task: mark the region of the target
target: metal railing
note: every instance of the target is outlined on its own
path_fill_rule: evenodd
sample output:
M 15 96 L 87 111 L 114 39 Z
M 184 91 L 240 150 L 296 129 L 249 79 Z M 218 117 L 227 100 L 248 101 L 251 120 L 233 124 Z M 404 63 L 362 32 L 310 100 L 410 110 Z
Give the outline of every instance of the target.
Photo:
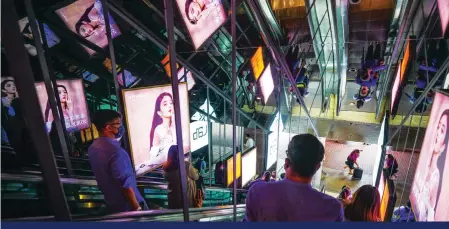
M 147 222 L 151 221 L 168 222 L 179 222 L 183 221 L 183 209 L 165 209 L 163 210 L 159 210 L 137 211 L 95 216 L 77 215 L 73 215 L 73 221 L 86 222 L 128 222 L 132 221 Z M 232 221 L 233 215 L 233 205 L 227 205 L 227 206 L 196 208 L 189 209 L 190 219 L 194 221 Z M 56 220 L 54 216 L 45 216 L 43 217 L 32 217 L 9 219 L 11 220 L 5 219 L 3 220 L 12 222 L 19 221 L 23 222 L 26 221 L 54 221 Z M 244 216 L 246 205 L 237 205 L 237 214 L 241 220 Z

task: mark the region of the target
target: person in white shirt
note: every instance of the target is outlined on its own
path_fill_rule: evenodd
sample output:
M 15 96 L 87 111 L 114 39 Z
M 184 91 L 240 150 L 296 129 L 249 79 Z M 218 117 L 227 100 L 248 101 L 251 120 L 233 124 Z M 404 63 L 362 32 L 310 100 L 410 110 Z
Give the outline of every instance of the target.
M 246 140 L 245 147 L 247 149 L 253 148 L 255 146 L 255 142 L 252 138 L 251 139 L 249 134 L 246 134 L 245 139 Z

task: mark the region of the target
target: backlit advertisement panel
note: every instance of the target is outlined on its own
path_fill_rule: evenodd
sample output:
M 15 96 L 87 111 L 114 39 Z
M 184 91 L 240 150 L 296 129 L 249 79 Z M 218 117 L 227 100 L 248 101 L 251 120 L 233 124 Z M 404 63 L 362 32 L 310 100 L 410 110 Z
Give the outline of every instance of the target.
M 173 145 L 177 145 L 172 89 L 170 85 L 164 86 L 123 90 L 123 98 L 132 157 L 137 175 L 141 175 L 155 168 L 159 167 L 166 162 L 169 148 Z M 187 86 L 184 82 L 179 85 L 181 121 L 184 153 L 190 152 L 189 107 L 187 92 Z
M 103 8 L 100 0 L 78 0 L 71 4 L 55 11 L 58 16 L 65 22 L 69 30 L 83 37 L 87 40 L 102 48 L 106 47 L 108 44 L 106 33 L 105 19 L 103 13 Z M 118 26 L 109 14 L 109 19 L 112 38 L 118 37 L 121 33 Z M 91 56 L 95 51 L 88 48 L 84 47 Z
M 255 53 L 251 59 L 250 60 L 251 65 L 253 72 L 255 80 L 256 81 L 258 80 L 264 69 L 263 51 L 262 46 L 258 47 Z
M 233 156 L 226 161 L 227 165 L 226 169 L 227 171 L 226 182 L 226 186 L 231 186 L 229 185 L 233 184 Z M 242 167 L 241 169 L 242 163 L 242 159 L 241 152 L 237 152 L 236 157 L 236 179 L 238 179 L 241 177 Z
M 190 134 L 191 152 L 193 152 L 207 145 L 208 145 L 208 123 L 204 121 L 196 121 L 191 123 L 190 124 Z
M 256 175 L 257 171 L 257 148 L 253 148 L 253 149 L 245 153 L 242 157 L 242 186 L 244 186 Z
M 56 86 L 59 94 L 60 104 L 63 113 L 63 117 L 67 131 L 77 131 L 91 127 L 90 126 L 90 121 L 87 107 L 83 81 L 79 78 L 74 80 L 56 80 Z M 47 91 L 44 82 L 35 83 L 36 90 L 39 102 L 48 133 L 52 128 L 54 118 L 49 104 Z
M 227 17 L 227 13 L 224 8 L 221 0 L 176 0 L 181 16 L 185 23 L 193 42 L 195 49 L 197 49 L 225 22 Z
M 447 29 L 449 22 L 449 1 L 445 0 L 438 0 L 438 7 L 440 18 L 442 29 L 442 35 L 444 36 L 445 33 Z
M 35 44 L 28 17 L 25 17 L 18 21 L 19 27 L 22 34 L 24 38 L 24 45 L 30 55 L 35 56 L 37 55 L 37 51 L 35 47 Z M 45 24 L 43 24 L 46 41 L 49 48 L 53 47 L 54 46 L 60 42 L 60 38 L 56 36 L 56 34 Z M 41 32 L 39 27 L 38 28 L 38 32 L 42 37 Z M 36 20 L 37 24 L 39 23 Z
M 448 155 L 449 137 L 449 96 L 438 91 L 435 96 L 419 158 L 418 164 L 416 170 L 410 195 L 413 210 L 417 221 L 449 221 L 449 194 L 449 159 Z
M 259 80 L 260 86 L 265 104 L 266 104 L 270 96 L 274 89 L 274 83 L 271 70 L 271 66 L 269 63 L 261 76 Z
M 391 90 L 391 102 L 390 106 L 392 117 L 396 116 L 394 110 L 397 109 L 396 101 L 397 99 L 398 90 L 400 87 L 402 82 L 401 79 L 401 68 L 398 68 L 397 71 L 395 78 L 395 80 L 393 86 Z M 400 61 L 399 64 L 401 63 Z

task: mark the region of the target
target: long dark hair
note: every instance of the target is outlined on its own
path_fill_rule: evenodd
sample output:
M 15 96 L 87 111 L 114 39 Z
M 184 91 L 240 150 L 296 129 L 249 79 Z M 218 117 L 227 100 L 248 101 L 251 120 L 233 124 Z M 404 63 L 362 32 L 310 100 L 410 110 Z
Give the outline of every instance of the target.
M 48 99 L 47 98 L 46 108 L 44 114 L 45 112 L 45 122 L 48 122 L 48 117 L 51 109 L 50 106 Z M 55 87 L 59 88 L 57 87 L 63 88 L 66 92 L 68 97 L 68 91 L 66 87 L 62 85 L 58 85 Z M 66 102 L 65 107 L 63 107 L 61 108 L 68 109 L 68 106 Z M 57 96 L 59 96 L 58 94 Z
M 380 195 L 376 187 L 369 185 L 364 185 L 358 189 L 354 194 L 352 199 L 345 209 L 345 218 L 351 221 L 378 222 L 380 218 Z
M 150 133 L 150 150 L 153 146 L 153 144 L 154 134 L 155 130 L 158 125 L 162 124 L 163 120 L 162 119 L 158 114 L 157 112 L 161 110 L 160 109 L 161 103 L 164 97 L 167 96 L 173 99 L 171 94 L 167 92 L 163 92 L 157 97 L 154 110 L 152 125 Z
M 88 15 L 93 8 L 94 6 L 94 4 L 93 4 L 89 7 L 88 7 L 80 18 L 75 25 L 75 29 L 76 33 L 80 34 L 80 32 L 79 31 L 83 21 L 86 22 L 90 23 L 91 21 L 89 17 L 88 16 Z
M 440 173 L 439 182 L 439 186 L 438 190 L 437 195 L 435 210 L 436 210 L 438 205 L 439 205 L 439 199 L 442 188 L 443 177 L 444 173 L 446 158 L 448 149 L 449 141 L 449 133 L 448 129 L 449 123 L 449 109 L 448 109 L 444 111 L 440 117 L 440 121 L 443 116 L 447 116 L 446 131 L 445 137 L 444 139 L 445 147 L 440 156 L 438 157 L 437 166 L 438 169 L 441 169 Z
M 2 91 L 5 90 L 5 87 L 8 82 L 13 82 L 15 84 L 14 80 L 8 79 L 7 79 L 3 81 L 2 80 L 1 87 L 2 92 L 1 90 L 1 96 L 2 98 L 7 96 L 7 94 Z
M 169 149 L 167 157 L 167 161 L 164 163 L 163 167 L 164 171 L 169 172 L 176 170 L 179 168 L 179 157 L 178 152 L 177 145 L 172 145 Z

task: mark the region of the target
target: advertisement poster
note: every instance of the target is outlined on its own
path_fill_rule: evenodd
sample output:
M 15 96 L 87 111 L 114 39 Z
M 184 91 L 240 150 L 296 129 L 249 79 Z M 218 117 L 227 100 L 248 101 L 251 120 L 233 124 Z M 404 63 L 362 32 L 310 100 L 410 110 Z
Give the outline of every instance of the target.
M 248 152 L 245 153 L 242 157 L 242 187 L 244 186 L 256 175 L 257 171 L 257 148 L 254 148 Z
M 234 174 L 233 159 L 233 157 L 230 157 L 226 162 L 227 167 L 226 185 L 227 187 L 232 185 L 234 180 L 233 178 Z M 237 152 L 236 155 L 236 177 L 237 181 L 241 176 L 242 170 L 242 159 L 241 152 Z
M 176 129 L 174 115 L 174 104 L 171 85 L 157 87 L 133 89 L 123 91 L 123 99 L 131 150 L 133 160 L 137 175 L 141 175 L 155 168 L 159 167 L 166 162 L 169 147 L 176 144 Z M 184 154 L 190 152 L 190 132 L 189 103 L 187 93 L 187 85 L 184 83 L 179 84 L 181 118 Z
M 35 56 L 37 55 L 37 50 L 36 52 L 35 44 L 28 17 L 25 17 L 18 21 L 19 27 L 22 34 L 24 38 L 24 45 L 26 49 L 29 53 L 30 55 Z M 56 36 L 56 34 L 45 24 L 43 24 L 46 40 L 48 47 L 50 48 L 54 46 L 60 42 L 60 38 Z M 38 28 L 39 34 L 41 33 L 39 26 Z
M 449 22 L 449 1 L 445 0 L 438 0 L 438 6 L 442 28 L 442 35 L 444 36 L 448 26 Z
M 196 50 L 226 21 L 227 14 L 222 4 L 221 0 L 176 0 L 181 16 L 185 23 L 193 42 Z
M 417 167 L 410 195 L 413 210 L 415 214 L 417 221 L 449 221 L 449 168 L 448 145 L 449 147 L 449 97 L 439 92 L 436 92 L 429 120 L 421 150 Z
M 274 83 L 271 70 L 271 66 L 269 63 L 265 70 L 261 76 L 259 81 L 260 83 L 260 88 L 261 88 L 264 101 L 265 105 L 274 89 Z
M 63 8 L 56 10 L 56 14 L 63 20 L 70 30 L 76 33 L 91 42 L 102 48 L 106 47 L 108 44 L 106 33 L 105 18 L 104 18 L 102 5 L 100 0 L 79 0 Z M 118 37 L 121 33 L 118 26 L 109 14 L 109 22 L 110 22 L 112 38 Z M 95 51 L 85 47 L 86 51 L 91 55 L 95 53 Z
M 60 100 L 60 105 L 62 110 L 66 128 L 69 132 L 82 130 L 90 127 L 90 121 L 85 96 L 84 85 L 81 79 L 77 79 L 73 80 L 56 80 L 57 88 Z M 48 132 L 50 132 L 54 118 L 50 106 L 46 89 L 44 82 L 40 82 L 35 84 L 36 89 L 39 102 L 46 126 Z
M 263 54 L 263 50 L 261 46 L 259 46 L 252 58 L 250 60 L 251 65 L 253 72 L 255 80 L 256 81 L 258 80 L 263 71 L 265 67 L 264 65 Z
M 208 123 L 205 121 L 196 121 L 191 123 L 190 124 L 190 134 L 191 152 L 193 152 L 209 144 L 208 137 Z
M 390 107 L 392 114 L 392 116 L 394 116 L 393 111 L 396 103 L 395 103 L 399 87 L 400 87 L 401 83 L 401 72 L 400 68 L 398 68 L 396 74 L 395 79 L 391 92 L 391 102 Z M 398 64 L 399 66 L 401 62 L 399 62 Z
M 14 78 L 10 76 L 6 76 L 8 77 L 1 77 L 1 98 L 2 108 L 4 109 L 8 109 L 8 114 L 14 117 L 15 113 L 15 112 L 11 105 L 11 104 L 14 99 L 19 97 L 15 83 Z

